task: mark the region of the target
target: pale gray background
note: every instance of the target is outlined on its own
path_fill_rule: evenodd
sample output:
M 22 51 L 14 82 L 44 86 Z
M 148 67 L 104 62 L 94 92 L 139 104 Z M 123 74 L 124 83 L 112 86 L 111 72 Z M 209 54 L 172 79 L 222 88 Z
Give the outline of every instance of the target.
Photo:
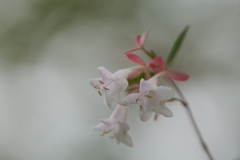
M 97 132 L 90 129 L 97 124 L 100 118 L 107 118 L 111 112 L 104 106 L 101 98 L 89 84 L 88 80 L 92 77 L 98 77 L 97 67 L 104 66 L 112 72 L 134 65 L 121 55 L 124 51 L 135 46 L 134 40 L 137 35 L 153 27 L 146 44 L 146 49 L 152 49 L 158 54 L 165 58 L 178 34 L 186 24 L 190 24 L 191 28 L 178 56 L 175 60 L 174 69 L 190 74 L 191 78 L 188 82 L 179 85 L 190 104 L 202 134 L 216 160 L 239 160 L 240 154 L 240 100 L 239 96 L 240 88 L 239 80 L 240 76 L 239 66 L 240 54 L 240 0 L 234 0 L 124 0 L 120 1 L 108 0 L 0 0 L 0 160 L 7 160 L 147 160 L 201 160 L 208 159 L 202 149 L 186 113 L 183 107 L 177 102 L 169 105 L 174 113 L 174 118 L 161 118 L 158 123 L 151 121 L 144 123 L 140 122 L 137 113 L 138 109 L 133 107 L 130 112 L 129 123 L 131 127 L 130 133 L 135 139 L 135 148 L 129 148 L 123 145 L 118 145 L 107 136 L 99 137 Z

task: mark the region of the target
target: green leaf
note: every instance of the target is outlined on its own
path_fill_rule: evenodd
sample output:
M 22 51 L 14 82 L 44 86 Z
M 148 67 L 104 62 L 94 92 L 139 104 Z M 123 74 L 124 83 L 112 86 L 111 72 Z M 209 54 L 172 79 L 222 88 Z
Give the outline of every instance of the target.
M 173 63 L 172 62 L 176 56 L 178 52 L 185 37 L 190 27 L 191 26 L 187 25 L 178 37 L 175 42 L 167 58 L 166 65 L 167 63 L 167 67 L 171 67 L 169 66 Z

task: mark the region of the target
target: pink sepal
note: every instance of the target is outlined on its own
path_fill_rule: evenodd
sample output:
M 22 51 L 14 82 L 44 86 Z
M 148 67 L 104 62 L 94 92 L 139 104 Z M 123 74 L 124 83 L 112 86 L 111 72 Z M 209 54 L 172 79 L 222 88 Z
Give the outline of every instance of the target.
M 189 75 L 179 72 L 172 71 L 168 71 L 167 76 L 171 79 L 175 80 L 176 81 L 187 81 L 189 79 Z
M 136 43 L 138 47 L 143 47 L 143 46 L 145 42 L 149 32 L 151 29 L 151 27 L 149 30 L 141 35 L 138 35 L 136 38 Z
M 127 53 L 126 55 L 128 59 L 137 64 L 142 65 L 140 66 L 145 66 L 145 64 L 143 60 L 138 56 L 132 53 Z
M 126 55 L 126 54 L 135 52 L 141 49 L 139 48 L 132 48 L 134 49 L 127 50 L 127 51 L 122 54 L 125 55 Z
M 160 72 L 165 69 L 165 62 L 163 58 L 159 56 L 157 57 L 150 62 L 148 66 L 154 71 L 156 72 Z

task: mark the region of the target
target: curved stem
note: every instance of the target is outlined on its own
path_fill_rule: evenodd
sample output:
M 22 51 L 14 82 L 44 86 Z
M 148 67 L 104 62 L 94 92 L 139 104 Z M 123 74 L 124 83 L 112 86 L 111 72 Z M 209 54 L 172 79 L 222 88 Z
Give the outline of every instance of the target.
M 177 92 L 179 95 L 181 99 L 182 100 L 180 100 L 183 105 L 186 109 L 190 118 L 190 119 L 197 134 L 199 138 L 201 144 L 204 150 L 208 156 L 210 160 L 214 160 L 204 140 L 202 136 L 198 127 L 194 118 L 191 110 L 188 103 L 187 103 L 186 99 L 178 87 L 173 80 L 172 80 L 168 78 L 166 78 L 167 80 Z
M 143 47 L 141 48 L 144 53 L 152 59 L 154 59 L 156 57 L 150 53 Z

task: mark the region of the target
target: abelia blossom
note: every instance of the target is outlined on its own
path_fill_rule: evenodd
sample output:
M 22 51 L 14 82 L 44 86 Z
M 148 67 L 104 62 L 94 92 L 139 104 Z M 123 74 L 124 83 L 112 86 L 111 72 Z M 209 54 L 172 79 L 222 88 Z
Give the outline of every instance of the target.
M 151 28 L 149 30 L 141 35 L 138 35 L 135 40 L 137 47 L 138 48 L 135 48 L 128 50 L 125 52 L 124 51 L 124 55 L 128 53 L 130 53 L 135 52 L 139 50 L 144 49 L 143 46 L 144 48 L 144 44 L 146 40 L 146 39 Z
M 102 96 L 103 94 L 104 98 L 104 101 L 106 105 L 110 110 L 113 102 L 115 102 L 122 105 L 125 105 L 125 102 L 123 97 L 121 94 L 122 91 L 123 93 L 126 89 L 128 85 L 128 83 L 126 79 L 119 77 L 119 75 L 113 74 L 103 67 L 99 67 L 98 70 L 101 76 L 101 78 L 96 78 L 90 79 L 90 84 L 96 89 L 98 89 L 98 93 Z
M 187 81 L 189 79 L 189 75 L 179 72 L 167 70 L 167 68 L 164 60 L 159 56 L 158 56 L 149 63 L 149 66 L 153 71 L 158 72 L 167 71 L 167 72 L 166 76 L 171 79 L 177 81 Z
M 103 122 L 99 124 L 92 128 L 95 130 L 102 131 L 102 134 L 100 135 L 108 134 L 106 133 L 112 132 L 112 134 L 110 138 L 116 139 L 116 141 L 118 144 L 122 143 L 130 147 L 133 147 L 134 143 L 132 137 L 127 133 L 130 129 L 130 128 L 127 122 L 126 123 L 129 111 L 129 106 L 124 106 L 118 105 L 113 112 L 110 117 L 110 118 L 103 120 L 100 121 Z
M 158 114 L 161 114 L 167 117 L 172 117 L 173 115 L 172 111 L 165 106 L 164 103 L 166 101 L 172 98 L 173 96 L 173 91 L 171 88 L 163 86 L 157 87 L 157 86 L 154 80 L 152 81 L 146 81 L 142 79 L 141 78 L 140 85 L 140 93 L 133 93 L 128 95 L 125 99 L 127 104 L 139 104 L 140 106 L 139 115 L 140 119 L 144 122 L 149 120 L 154 112 Z

